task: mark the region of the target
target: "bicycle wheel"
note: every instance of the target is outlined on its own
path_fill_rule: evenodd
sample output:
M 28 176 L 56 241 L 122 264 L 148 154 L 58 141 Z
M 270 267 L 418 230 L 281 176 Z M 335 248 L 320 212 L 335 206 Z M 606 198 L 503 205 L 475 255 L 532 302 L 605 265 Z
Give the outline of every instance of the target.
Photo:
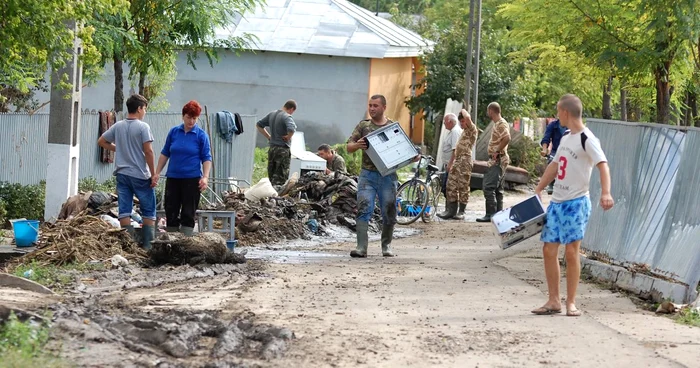
M 441 179 L 439 175 L 434 175 L 431 179 L 429 186 L 429 196 L 427 205 L 425 210 L 422 215 L 422 221 L 426 223 L 430 222 L 434 220 L 437 214 L 444 206 L 441 202 L 442 197 L 442 184 Z
M 429 191 L 425 183 L 417 179 L 413 179 L 406 182 L 400 186 L 397 192 L 397 200 L 396 204 L 397 218 L 397 223 L 401 225 L 407 225 L 413 223 L 422 215 L 425 210 L 425 205 L 429 196 Z

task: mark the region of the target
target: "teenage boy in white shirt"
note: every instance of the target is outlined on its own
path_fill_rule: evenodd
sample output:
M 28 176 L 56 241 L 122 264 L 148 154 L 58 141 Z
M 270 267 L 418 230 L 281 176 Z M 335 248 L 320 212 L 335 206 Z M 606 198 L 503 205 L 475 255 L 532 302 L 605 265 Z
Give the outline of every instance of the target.
M 594 166 L 599 168 L 602 192 L 599 205 L 606 211 L 612 208 L 614 204 L 611 194 L 610 173 L 606 158 L 599 141 L 588 128 L 584 126 L 582 118 L 582 103 L 578 97 L 569 93 L 560 99 L 557 105 L 558 116 L 562 125 L 571 131 L 563 136 L 555 157 L 547 168 L 536 189 L 536 194 L 541 197 L 541 192 L 556 178 L 551 202 L 547 210 L 547 221 L 542 231 L 541 239 L 544 243 L 543 250 L 544 265 L 549 294 L 549 299 L 543 306 L 531 312 L 542 316 L 562 312 L 559 290 L 560 280 L 560 271 L 558 259 L 558 249 L 560 245 L 565 245 L 567 291 L 566 308 L 566 316 L 580 316 L 581 312 L 575 305 L 576 292 L 580 277 L 580 264 L 579 251 L 581 242 L 584 236 L 591 210 L 591 204 L 589 196 L 589 185 L 591 173 Z

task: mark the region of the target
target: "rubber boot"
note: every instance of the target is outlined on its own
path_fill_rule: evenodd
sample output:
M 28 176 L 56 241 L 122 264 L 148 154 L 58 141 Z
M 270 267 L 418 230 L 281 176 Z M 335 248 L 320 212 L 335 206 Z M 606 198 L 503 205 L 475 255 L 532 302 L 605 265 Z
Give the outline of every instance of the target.
M 458 203 L 456 202 L 447 202 L 445 206 L 445 211 L 441 213 L 438 213 L 437 216 L 445 220 L 453 218 L 456 215 Z
M 134 240 L 136 239 L 135 234 L 135 230 L 133 225 L 129 225 L 123 226 L 122 224 L 122 228 L 127 230 L 125 231 L 131 236 L 132 240 Z
M 167 227 L 166 228 L 166 232 L 172 233 L 175 232 L 179 232 L 180 230 L 180 228 L 179 227 L 169 226 Z
M 485 223 L 491 221 L 491 217 L 496 213 L 497 205 L 495 201 L 487 201 L 486 206 L 486 214 L 484 217 L 476 219 L 477 222 Z
M 459 203 L 459 207 L 457 212 L 453 219 L 459 220 L 463 220 L 466 207 L 467 204 L 465 203 Z
M 350 256 L 354 258 L 367 258 L 368 238 L 368 231 L 369 223 L 364 221 L 357 221 L 356 224 L 357 242 L 357 246 L 356 250 L 351 251 Z
M 393 237 L 394 225 L 386 225 L 382 227 L 381 241 L 382 251 L 382 255 L 385 257 L 393 257 L 395 256 L 392 250 L 391 244 Z
M 143 225 L 142 228 L 142 248 L 147 251 L 151 249 L 151 242 L 153 241 L 155 234 L 155 226 L 151 225 Z
M 496 198 L 496 211 L 494 212 L 499 212 L 503 210 L 503 194 L 499 195 L 497 193 Z
M 193 236 L 193 234 L 194 228 L 190 227 L 181 226 L 180 228 L 180 232 L 184 234 L 185 236 L 189 237 Z

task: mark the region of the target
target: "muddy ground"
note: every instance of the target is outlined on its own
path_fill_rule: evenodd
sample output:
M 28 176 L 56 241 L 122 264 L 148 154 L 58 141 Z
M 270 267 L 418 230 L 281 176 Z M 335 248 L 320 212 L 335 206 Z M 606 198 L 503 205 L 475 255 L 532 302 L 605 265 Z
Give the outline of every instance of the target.
M 533 238 L 506 251 L 499 250 L 490 226 L 473 222 L 483 207 L 483 198 L 474 198 L 465 222 L 444 221 L 428 224 L 414 224 L 413 230 L 401 229 L 404 237 L 395 241 L 396 258 L 383 259 L 377 239 L 372 238 L 369 259 L 352 259 L 347 255 L 354 246 L 352 235 L 342 231 L 322 238 L 249 248 L 247 256 L 255 260 L 243 265 L 167 267 L 155 270 L 132 268 L 78 275 L 75 289 L 58 299 L 40 299 L 15 295 L 15 305 L 48 306 L 55 315 L 53 348 L 78 366 L 101 367 L 431 367 L 697 367 L 700 360 L 700 329 L 676 324 L 669 319 L 638 309 L 628 297 L 590 284 L 581 285 L 578 306 L 585 312 L 581 318 L 530 315 L 529 311 L 545 302 L 546 294 L 538 241 Z M 523 196 L 510 196 L 506 204 L 518 202 Z

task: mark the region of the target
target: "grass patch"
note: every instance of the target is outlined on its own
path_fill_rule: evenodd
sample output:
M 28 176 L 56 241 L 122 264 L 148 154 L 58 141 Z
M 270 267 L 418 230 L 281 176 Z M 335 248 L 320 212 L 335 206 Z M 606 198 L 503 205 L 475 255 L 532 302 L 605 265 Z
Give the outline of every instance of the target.
M 83 272 L 99 270 L 104 270 L 104 264 L 100 263 L 92 264 L 87 263 L 83 264 L 71 264 L 63 266 L 46 265 L 33 261 L 31 263 L 19 265 L 13 272 L 14 275 L 28 279 L 50 288 L 62 289 L 71 284 L 75 279 L 66 271 L 76 271 Z
M 676 319 L 677 322 L 683 324 L 696 327 L 700 327 L 700 312 L 694 309 L 686 309 L 681 311 Z
M 69 365 L 50 353 L 46 351 L 45 346 L 49 339 L 49 327 L 47 322 L 20 322 L 13 313 L 9 318 L 4 325 L 0 325 L 0 357 L 0 368 L 40 367 L 57 368 L 68 367 Z

